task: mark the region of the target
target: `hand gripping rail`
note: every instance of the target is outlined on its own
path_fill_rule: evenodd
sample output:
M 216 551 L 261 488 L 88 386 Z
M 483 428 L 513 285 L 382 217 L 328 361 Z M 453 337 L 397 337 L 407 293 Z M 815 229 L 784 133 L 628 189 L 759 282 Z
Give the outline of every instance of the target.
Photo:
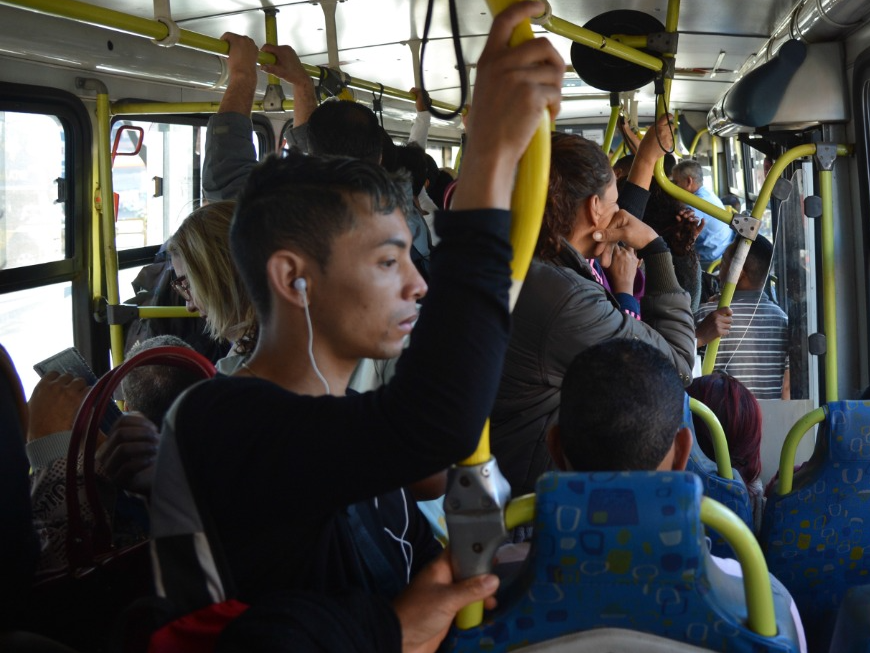
M 452 562 L 455 577 L 465 578 L 489 571 L 495 549 L 506 535 L 503 512 L 510 496 L 510 488 L 490 455 L 489 424 L 487 420 L 477 450 L 472 456 L 451 469 L 448 475 L 448 489 L 445 498 L 445 508 L 453 558 Z M 510 233 L 514 254 L 512 264 L 511 309 L 515 304 L 533 256 L 543 215 L 549 176 L 550 152 L 550 119 L 546 111 L 542 114 L 539 126 L 519 164 L 511 204 L 513 216 Z M 479 602 L 462 610 L 456 618 L 459 628 L 471 628 L 482 622 L 483 604 Z M 514 46 L 534 38 L 527 20 L 515 29 L 510 42 Z M 512 0 L 487 0 L 491 11 L 495 16 L 512 4 Z

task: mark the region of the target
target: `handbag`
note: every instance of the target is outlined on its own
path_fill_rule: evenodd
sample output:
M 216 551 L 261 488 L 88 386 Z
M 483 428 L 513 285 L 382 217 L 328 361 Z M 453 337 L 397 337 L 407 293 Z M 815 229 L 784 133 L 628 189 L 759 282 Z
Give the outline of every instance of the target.
M 192 350 L 179 347 L 156 347 L 141 352 L 101 377 L 88 393 L 75 419 L 66 459 L 67 568 L 38 577 L 33 589 L 31 614 L 38 616 L 40 625 L 28 624 L 29 628 L 83 651 L 105 651 L 115 623 L 125 608 L 137 599 L 155 594 L 148 539 L 120 547 L 115 547 L 111 522 L 98 490 L 95 460 L 100 423 L 116 388 L 127 373 L 143 365 L 166 365 L 184 368 L 206 379 L 215 376 L 215 368 L 209 360 Z M 87 523 L 85 513 L 91 516 L 92 523 Z M 81 455 L 81 475 L 77 462 Z

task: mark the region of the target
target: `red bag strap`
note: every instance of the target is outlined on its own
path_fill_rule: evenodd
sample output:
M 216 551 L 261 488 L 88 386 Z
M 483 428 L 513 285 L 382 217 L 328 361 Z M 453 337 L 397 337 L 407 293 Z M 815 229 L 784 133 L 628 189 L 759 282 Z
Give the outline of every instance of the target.
M 117 387 L 125 376 L 134 369 L 148 365 L 165 365 L 185 369 L 206 379 L 214 377 L 216 373 L 214 366 L 208 359 L 191 349 L 165 346 L 153 348 L 140 352 L 101 377 L 88 393 L 75 418 L 67 455 L 66 482 L 66 496 L 68 527 L 67 538 L 67 549 L 70 568 L 88 567 L 93 564 L 95 556 L 110 551 L 112 546 L 112 534 L 97 489 L 95 467 L 95 456 L 99 426 Z M 94 527 L 90 530 L 85 527 L 77 488 L 77 458 L 83 450 L 83 475 L 85 495 L 94 515 Z

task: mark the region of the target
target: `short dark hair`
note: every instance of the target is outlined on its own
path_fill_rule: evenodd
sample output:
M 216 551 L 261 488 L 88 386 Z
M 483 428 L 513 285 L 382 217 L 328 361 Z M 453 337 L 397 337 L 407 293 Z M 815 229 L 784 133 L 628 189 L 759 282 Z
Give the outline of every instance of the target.
M 284 159 L 271 155 L 251 172 L 237 200 L 237 206 L 230 232 L 231 252 L 256 310 L 261 323 L 270 314 L 269 290 L 266 274 L 267 261 L 275 251 L 292 247 L 310 256 L 325 270 L 328 265 L 333 239 L 355 226 L 355 213 L 362 201 L 364 211 L 386 214 L 398 209 L 407 217 L 413 209 L 409 183 L 404 175 L 388 173 L 377 164 L 354 158 L 309 156 L 291 150 Z
M 724 195 L 719 198 L 722 203 L 726 206 L 730 206 L 738 211 L 741 209 L 741 205 L 740 198 L 734 194 L 730 193 Z
M 613 170 L 616 175 L 621 178 L 623 177 L 627 177 L 630 172 L 631 168 L 636 157 L 634 154 L 629 154 L 622 157 L 615 162 L 613 166 Z
M 672 446 L 683 417 L 684 389 L 679 376 L 671 362 L 653 346 L 636 340 L 610 340 L 589 348 L 579 354 L 569 366 L 562 385 L 559 419 L 562 450 L 575 471 L 625 471 L 655 470 Z
M 744 269 L 749 280 L 758 288 L 763 287 L 766 282 L 770 268 L 773 255 L 773 245 L 767 238 L 759 234 L 751 246 L 744 265 Z
M 164 416 L 172 404 L 183 391 L 202 378 L 195 373 L 182 368 L 164 365 L 144 365 L 129 372 L 121 381 L 121 390 L 127 409 L 140 412 L 156 426 L 161 427 Z M 173 335 L 159 335 L 142 341 L 137 341 L 128 352 L 128 358 L 148 349 L 164 346 L 182 347 L 193 350 L 191 346 L 183 340 Z
M 347 156 L 376 163 L 380 162 L 382 151 L 382 129 L 374 112 L 364 105 L 351 101 L 340 100 L 324 102 L 312 112 L 308 122 L 309 128 L 309 152 L 316 155 Z
M 750 248 L 743 266 L 743 272 L 754 289 L 762 289 L 766 283 L 773 255 L 773 245 L 767 238 L 759 233 Z M 726 251 L 730 262 L 740 242 L 739 237 L 731 243 Z

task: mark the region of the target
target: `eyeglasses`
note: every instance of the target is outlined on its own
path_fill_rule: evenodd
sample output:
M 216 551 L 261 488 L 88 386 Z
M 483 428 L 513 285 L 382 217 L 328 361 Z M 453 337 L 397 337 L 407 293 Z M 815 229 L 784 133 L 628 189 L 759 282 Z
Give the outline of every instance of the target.
M 192 301 L 192 296 L 190 292 L 190 284 L 186 275 L 170 280 L 169 284 L 172 289 L 187 302 Z

